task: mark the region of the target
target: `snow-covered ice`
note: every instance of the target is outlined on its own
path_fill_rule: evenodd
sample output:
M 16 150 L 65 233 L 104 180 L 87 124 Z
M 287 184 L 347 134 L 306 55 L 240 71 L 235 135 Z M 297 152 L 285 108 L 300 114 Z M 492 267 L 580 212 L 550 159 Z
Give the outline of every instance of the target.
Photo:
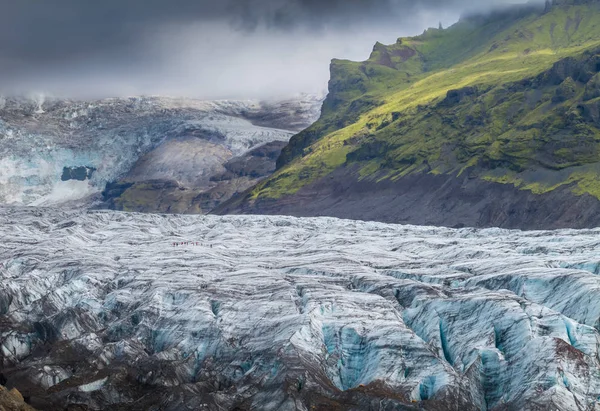
M 97 100 L 93 101 L 4 99 L 0 107 L 0 204 L 60 206 L 78 202 L 89 203 L 91 198 L 103 191 L 107 183 L 115 181 L 127 174 L 143 156 L 170 140 L 186 137 L 209 141 L 229 151 L 231 157 L 241 155 L 263 144 L 275 141 L 288 141 L 296 131 L 309 125 L 318 118 L 322 98 L 315 96 L 298 96 L 288 101 L 268 103 L 251 100 L 245 101 L 207 101 L 161 97 L 139 97 Z M 94 170 L 92 175 L 83 181 L 62 181 L 61 177 L 65 168 L 86 167 Z M 264 125 L 255 125 L 253 121 Z
M 307 219 L 268 216 L 167 216 L 25 208 L 0 208 L 0 365 L 9 382 L 24 388 L 35 398 L 61 405 L 69 402 L 87 405 L 91 409 L 234 409 L 287 410 L 331 409 L 600 410 L 600 366 L 598 356 L 600 316 L 600 229 L 545 232 L 432 228 L 319 218 Z

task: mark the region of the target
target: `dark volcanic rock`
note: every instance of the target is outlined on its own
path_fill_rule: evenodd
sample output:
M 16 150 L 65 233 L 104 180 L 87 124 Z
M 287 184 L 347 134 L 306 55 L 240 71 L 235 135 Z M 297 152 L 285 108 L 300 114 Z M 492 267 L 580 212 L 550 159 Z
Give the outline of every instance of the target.
M 120 196 L 129 188 L 135 184 L 132 182 L 112 182 L 108 183 L 105 189 L 102 193 L 102 195 L 107 202 L 110 199 L 118 198 Z
M 600 97 L 600 73 L 597 73 L 586 85 L 584 96 L 584 101 L 595 99 Z
M 187 188 L 183 186 L 175 180 L 167 180 L 155 179 L 146 181 L 134 182 L 119 182 L 107 184 L 107 189 L 102 193 L 104 202 L 104 208 L 122 211 L 141 212 L 178 213 L 191 212 L 202 213 L 201 209 L 194 208 L 192 202 L 193 198 L 197 195 L 196 191 Z
M 305 216 L 324 216 L 395 223 L 455 227 L 492 227 L 532 229 L 583 228 L 600 226 L 600 201 L 589 195 L 578 196 L 573 194 L 569 187 L 560 188 L 548 193 L 539 195 L 517 189 L 511 185 L 487 182 L 474 178 L 424 174 L 406 176 L 395 181 L 386 180 L 379 182 L 371 180 L 359 180 L 357 171 L 348 166 L 337 170 L 330 175 L 300 190 L 294 195 L 277 200 L 260 200 L 253 202 L 245 195 L 232 199 L 215 210 L 215 214 L 263 214 Z
M 465 88 L 454 90 L 449 90 L 445 99 L 441 104 L 450 106 L 455 105 L 461 102 L 464 98 L 468 97 L 472 97 L 476 96 L 478 91 L 476 87 L 465 87 Z
M 275 171 L 275 163 L 281 152 L 288 143 L 281 141 L 269 143 L 257 148 L 242 156 L 234 158 L 223 165 L 227 171 L 224 174 L 213 177 L 212 180 L 217 181 L 229 180 L 233 178 L 247 176 L 253 178 L 259 178 L 268 176 Z
M 600 128 L 600 99 L 596 99 L 591 101 L 583 103 L 579 106 L 582 115 L 585 120 L 595 123 Z
M 82 167 L 63 167 L 63 173 L 61 179 L 63 181 L 76 180 L 80 181 L 84 181 L 91 178 L 93 174 L 96 169 L 91 167 L 80 166 Z

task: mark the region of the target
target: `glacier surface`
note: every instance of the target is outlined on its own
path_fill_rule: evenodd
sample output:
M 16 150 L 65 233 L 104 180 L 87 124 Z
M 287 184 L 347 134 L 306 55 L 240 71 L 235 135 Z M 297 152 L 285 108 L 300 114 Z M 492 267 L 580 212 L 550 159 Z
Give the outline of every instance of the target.
M 91 101 L 76 101 L 59 99 L 35 100 L 0 97 L 0 204 L 54 206 L 87 202 L 105 188 L 106 184 L 125 176 L 135 165 L 138 160 L 166 142 L 186 138 L 201 140 L 227 152 L 229 157 L 239 156 L 263 144 L 275 141 L 288 141 L 294 133 L 311 124 L 318 116 L 322 98 L 315 96 L 299 96 L 293 99 L 278 102 L 240 101 L 204 101 L 191 99 L 160 97 L 115 98 Z M 81 181 L 60 179 L 65 169 L 83 167 L 93 170 L 90 177 Z M 201 149 L 197 156 L 203 156 Z M 213 157 L 209 151 L 206 156 Z
M 79 405 L 93 409 L 188 410 L 336 410 L 600 410 L 600 366 L 598 357 L 600 317 L 600 229 L 525 232 L 497 229 L 475 230 L 391 225 L 324 218 L 301 219 L 271 216 L 172 216 L 10 207 L 0 208 L 0 371 L 8 386 L 16 386 L 41 409 Z

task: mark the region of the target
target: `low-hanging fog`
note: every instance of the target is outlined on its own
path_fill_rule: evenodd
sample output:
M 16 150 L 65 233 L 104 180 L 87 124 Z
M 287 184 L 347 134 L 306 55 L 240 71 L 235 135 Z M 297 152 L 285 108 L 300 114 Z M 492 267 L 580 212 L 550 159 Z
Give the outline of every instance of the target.
M 168 95 L 204 98 L 258 98 L 281 97 L 303 92 L 311 93 L 325 91 L 329 73 L 329 62 L 333 57 L 360 60 L 367 58 L 375 42 L 392 43 L 400 36 L 414 35 L 441 22 L 446 26 L 456 22 L 461 14 L 486 11 L 510 2 L 505 0 L 173 0 L 105 0 L 94 2 L 75 0 L 0 0 L 0 94 L 45 94 L 64 97 L 81 98 L 138 95 Z

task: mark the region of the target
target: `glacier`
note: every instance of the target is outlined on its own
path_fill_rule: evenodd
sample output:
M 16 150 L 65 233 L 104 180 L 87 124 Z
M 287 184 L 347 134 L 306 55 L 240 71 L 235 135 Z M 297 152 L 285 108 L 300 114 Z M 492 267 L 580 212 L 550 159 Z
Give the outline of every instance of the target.
M 137 97 L 82 101 L 52 98 L 37 100 L 22 98 L 0 98 L 0 204 L 39 206 L 88 206 L 94 203 L 107 184 L 126 176 L 145 155 L 162 146 L 169 147 L 165 143 L 191 140 L 197 143 L 195 157 L 212 159 L 214 149 L 227 156 L 221 163 L 272 141 L 288 141 L 294 133 L 309 125 L 318 118 L 322 96 L 302 95 L 284 101 L 264 102 L 253 100 L 231 101 L 205 101 L 192 99 L 161 97 Z M 63 180 L 60 176 L 70 169 L 83 167 L 90 171 L 89 178 Z M 160 177 L 175 178 L 179 175 L 177 164 L 172 164 Z M 201 164 L 209 174 L 215 166 L 211 164 Z
M 369 410 L 600 410 L 600 286 L 599 267 L 600 229 L 522 232 L 499 229 L 456 229 L 396 225 L 325 218 L 300 218 L 269 216 L 182 216 L 2 206 L 0 210 L 0 378 L 20 390 L 39 410 L 80 406 L 92 410 Z

